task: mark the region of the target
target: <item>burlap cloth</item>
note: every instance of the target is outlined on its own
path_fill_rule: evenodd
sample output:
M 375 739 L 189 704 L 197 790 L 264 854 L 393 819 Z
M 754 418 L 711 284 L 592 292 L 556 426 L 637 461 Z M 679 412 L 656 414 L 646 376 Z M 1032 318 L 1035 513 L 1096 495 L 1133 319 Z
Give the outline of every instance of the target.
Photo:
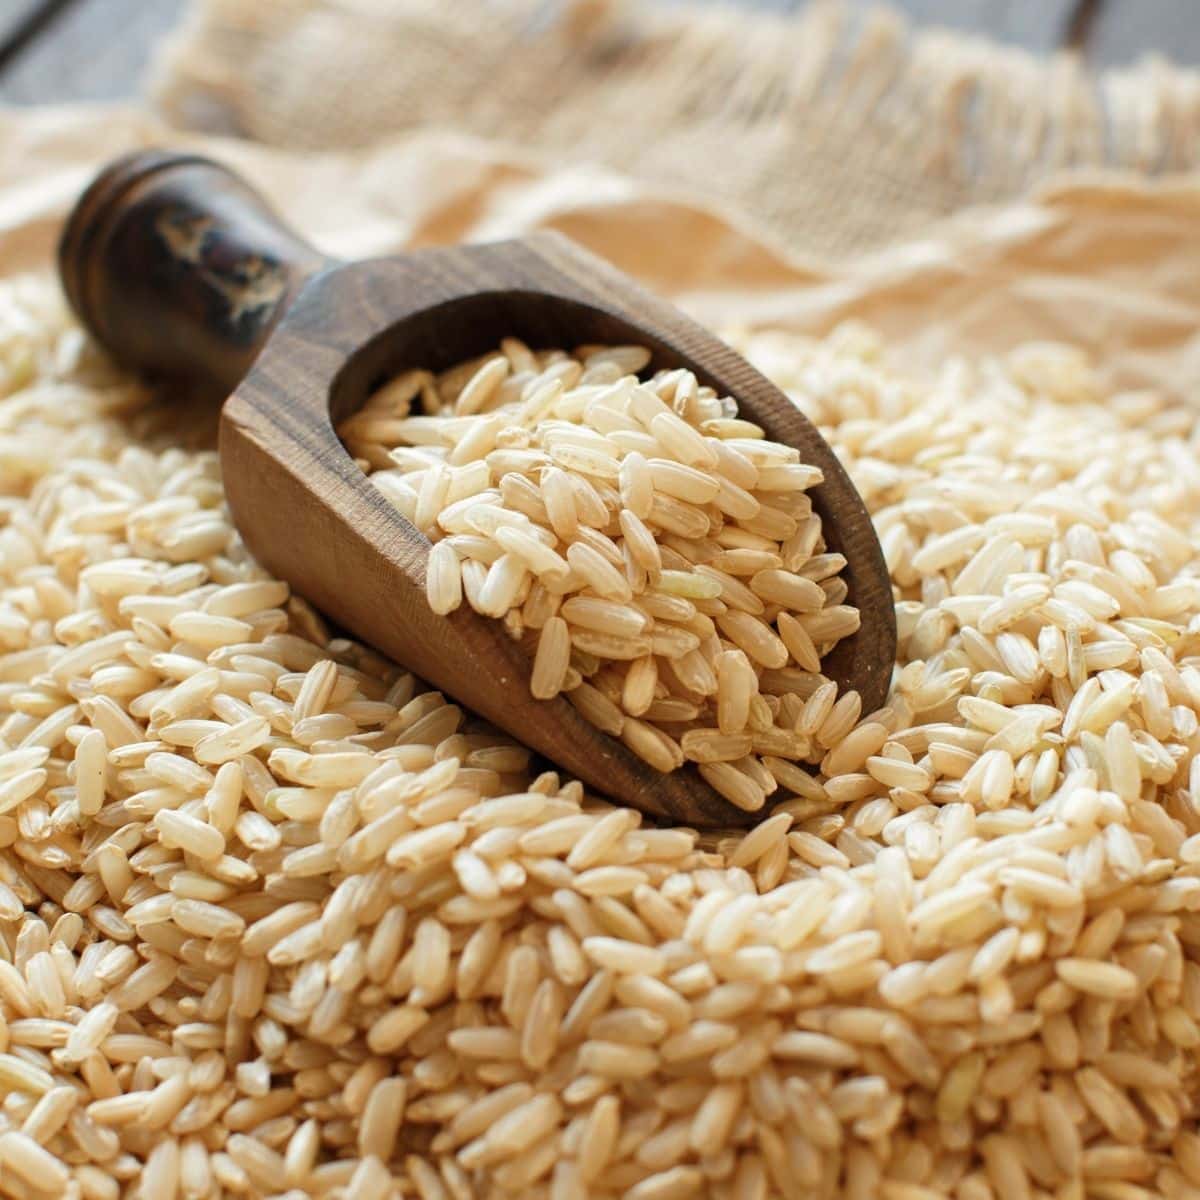
M 295 224 L 329 251 L 353 258 L 417 244 L 500 237 L 543 226 L 567 232 L 714 326 L 775 324 L 819 334 L 848 317 L 866 318 L 916 369 L 953 355 L 998 352 L 1033 338 L 1080 343 L 1123 386 L 1155 385 L 1189 398 L 1200 393 L 1200 194 L 1188 168 L 1200 151 L 1200 76 L 1153 64 L 1091 79 L 1067 59 L 1048 61 L 947 34 L 914 34 L 886 10 L 855 21 L 837 4 L 814 3 L 798 18 L 751 17 L 718 9 L 535 0 L 198 0 L 154 71 L 153 93 L 170 124 L 133 110 L 51 110 L 0 115 L 0 262 L 5 270 L 49 267 L 58 223 L 95 169 L 114 154 L 149 142 L 205 149 L 244 170 Z M 195 123 L 234 129 L 258 141 L 180 132 Z
M 1092 76 L 1069 54 L 1047 59 L 978 39 L 936 31 L 914 32 L 896 12 L 815 0 L 793 17 L 695 2 L 670 5 L 648 0 L 199 0 L 160 66 L 154 95 L 174 123 L 235 132 L 272 145 L 307 150 L 364 146 L 390 133 L 444 127 L 541 153 L 554 162 L 599 162 L 657 186 L 739 208 L 793 251 L 827 258 L 888 243 L 966 205 L 1014 198 L 1064 168 L 1121 168 L 1156 174 L 1189 170 L 1200 156 L 1200 77 L 1156 61 Z

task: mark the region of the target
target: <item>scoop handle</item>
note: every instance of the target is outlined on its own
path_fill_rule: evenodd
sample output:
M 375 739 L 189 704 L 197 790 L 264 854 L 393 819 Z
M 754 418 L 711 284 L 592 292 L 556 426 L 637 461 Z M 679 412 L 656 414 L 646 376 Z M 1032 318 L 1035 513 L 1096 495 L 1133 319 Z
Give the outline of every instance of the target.
M 90 332 L 120 363 L 139 372 L 184 377 L 208 390 L 227 395 L 243 377 L 304 280 L 331 261 L 280 222 L 261 195 L 231 170 L 199 155 L 151 150 L 126 155 L 107 166 L 83 194 L 66 222 L 59 245 L 59 270 L 68 301 Z

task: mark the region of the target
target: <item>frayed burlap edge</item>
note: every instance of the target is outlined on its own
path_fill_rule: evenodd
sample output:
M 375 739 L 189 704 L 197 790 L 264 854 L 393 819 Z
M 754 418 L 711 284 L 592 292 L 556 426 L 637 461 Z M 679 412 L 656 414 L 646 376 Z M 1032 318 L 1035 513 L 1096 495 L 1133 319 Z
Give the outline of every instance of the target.
M 795 251 L 828 258 L 870 249 L 966 204 L 1013 198 L 1067 167 L 1122 168 L 1154 173 L 1188 171 L 1200 160 L 1200 76 L 1154 61 L 1095 75 L 1066 53 L 1047 59 L 941 30 L 916 33 L 890 8 L 857 15 L 837 0 L 817 0 L 793 18 L 698 6 L 684 8 L 594 0 L 254 0 L 195 0 L 187 21 L 165 50 L 150 90 L 161 111 L 177 125 L 230 132 L 289 148 L 349 148 L 416 127 L 445 127 L 503 141 L 556 158 L 598 161 L 660 186 L 702 192 L 721 204 L 738 206 Z

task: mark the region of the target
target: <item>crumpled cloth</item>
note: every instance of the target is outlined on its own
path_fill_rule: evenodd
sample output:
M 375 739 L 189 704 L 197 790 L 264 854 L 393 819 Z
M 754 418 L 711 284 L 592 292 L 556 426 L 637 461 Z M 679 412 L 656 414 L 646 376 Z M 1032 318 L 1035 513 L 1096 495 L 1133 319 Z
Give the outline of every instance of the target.
M 382 254 L 411 246 L 512 236 L 536 228 L 557 228 L 600 254 L 713 327 L 775 325 L 819 335 L 846 319 L 863 319 L 880 331 L 905 363 L 918 370 L 954 356 L 999 353 L 1028 340 L 1068 340 L 1091 352 L 1105 376 L 1120 387 L 1157 387 L 1187 399 L 1200 394 L 1200 183 L 1144 180 L 1128 176 L 1074 176 L 1018 203 L 970 209 L 928 227 L 920 237 L 833 266 L 784 251 L 777 241 L 735 211 L 628 179 L 598 166 L 554 164 L 467 136 L 422 130 L 344 154 L 282 151 L 238 140 L 180 134 L 136 110 L 81 108 L 0 114 L 0 263 L 4 272 L 49 269 L 61 219 L 95 171 L 112 157 L 140 145 L 174 145 L 211 154 L 246 174 L 294 225 L 330 253 L 350 258 Z

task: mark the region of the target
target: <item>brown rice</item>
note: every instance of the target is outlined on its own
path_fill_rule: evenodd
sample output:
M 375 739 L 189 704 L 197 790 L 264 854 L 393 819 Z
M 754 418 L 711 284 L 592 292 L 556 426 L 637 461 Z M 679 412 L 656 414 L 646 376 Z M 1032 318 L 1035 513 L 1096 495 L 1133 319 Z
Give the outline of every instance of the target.
M 363 648 L 329 635 L 315 615 L 252 565 L 228 524 L 212 455 L 149 447 L 157 410 L 86 348 L 43 284 L 0 284 L 0 505 L 0 785 L 11 802 L 0 818 L 0 1189 L 13 1196 L 410 1195 L 428 1197 L 790 1197 L 995 1200 L 1054 1195 L 1182 1200 L 1200 1189 L 1196 1107 L 1200 1045 L 1198 545 L 1200 488 L 1192 412 L 1151 394 L 1107 395 L 1076 352 L 1031 346 L 998 363 L 952 364 L 932 383 L 897 376 L 862 330 L 844 329 L 821 344 L 764 332 L 740 340 L 824 428 L 872 507 L 897 590 L 901 650 L 888 709 L 866 717 L 824 685 L 802 691 L 729 648 L 711 668 L 734 688 L 703 727 L 732 737 L 753 723 L 746 670 L 836 776 L 775 753 L 733 760 L 751 801 L 767 792 L 760 768 L 793 796 L 745 837 L 652 829 L 551 773 L 532 774 L 527 754 Z M 557 535 L 585 516 L 603 522 L 606 490 L 569 483 L 581 461 L 648 521 L 659 494 L 626 453 L 615 470 L 590 439 L 555 442 L 562 477 L 546 472 L 546 510 Z M 466 399 L 483 419 L 515 373 L 537 371 L 541 398 L 644 366 L 634 351 L 612 348 L 542 363 L 512 343 Z M 667 535 L 653 621 L 741 590 L 760 544 L 744 538 L 708 573 L 683 569 Z M 438 379 L 415 371 L 367 409 L 360 429 L 406 392 L 436 406 L 471 384 L 468 371 Z M 791 553 L 836 609 L 838 567 L 806 525 Z M 581 682 L 569 695 L 597 719 L 625 723 L 624 692 Z M 763 472 L 791 469 L 722 416 L 721 441 Z M 254 716 L 268 727 L 261 740 L 219 763 L 207 751 Z M 661 436 L 701 474 L 703 442 L 660 420 Z M 673 504 L 697 507 L 692 474 L 660 471 Z M 661 720 L 694 721 L 658 698 L 633 721 Z M 719 499 L 737 510 L 747 476 L 730 474 Z M 411 436 L 409 464 L 440 443 Z M 691 402 L 691 381 L 663 388 Z
M 387 387 L 339 431 L 379 488 L 435 543 L 426 570 L 427 601 L 436 613 L 447 613 L 463 602 L 497 620 L 534 655 L 531 694 L 542 700 L 593 685 L 612 705 L 601 713 L 585 700 L 578 709 L 661 772 L 673 771 L 686 762 L 731 764 L 702 774 L 737 806 L 756 810 L 778 783 L 772 775 L 744 777 L 764 751 L 791 761 L 818 764 L 824 747 L 794 736 L 794 716 L 759 692 L 763 671 L 791 668 L 801 689 L 819 686 L 822 655 L 858 628 L 858 611 L 842 603 L 841 556 L 827 554 L 807 491 L 822 475 L 748 421 L 733 419 L 736 407 L 684 371 L 660 371 L 645 381 L 616 371 L 618 361 L 646 365 L 650 355 L 637 347 L 582 347 L 573 354 L 537 351 L 509 338 L 506 351 L 451 368 L 418 391 Z M 736 754 L 689 735 L 719 723 L 722 733 L 741 734 L 748 743 Z

